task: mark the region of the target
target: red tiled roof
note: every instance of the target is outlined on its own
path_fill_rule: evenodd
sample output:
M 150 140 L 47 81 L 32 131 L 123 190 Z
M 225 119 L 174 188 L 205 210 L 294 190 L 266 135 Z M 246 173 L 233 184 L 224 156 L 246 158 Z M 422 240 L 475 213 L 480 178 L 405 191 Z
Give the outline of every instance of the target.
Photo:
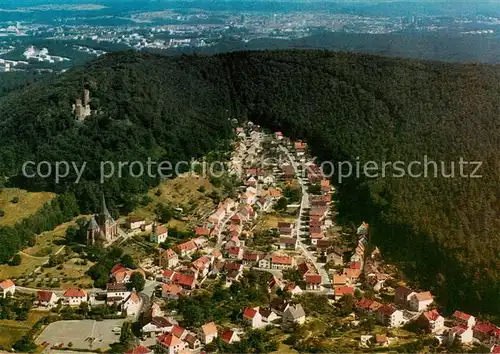
M 195 234 L 199 236 L 208 236 L 210 233 L 210 229 L 209 229 L 206 227 L 196 227 L 195 230 Z
M 173 280 L 180 285 L 189 286 L 191 287 L 195 281 L 196 280 L 195 277 L 182 274 L 178 273 L 175 273 L 174 278 Z
M 345 286 L 341 286 L 339 287 L 335 287 L 335 296 L 352 295 L 354 295 L 354 289 L 353 287 Z
M 497 345 L 493 346 L 491 353 L 498 354 L 500 353 L 500 345 Z
M 457 319 L 463 320 L 464 321 L 468 321 L 472 316 L 468 314 L 457 310 L 457 311 L 454 312 L 453 317 Z
M 64 293 L 64 297 L 86 297 L 87 295 L 85 291 L 81 289 L 71 289 L 71 288 L 65 291 L 67 292 Z
M 136 346 L 136 347 L 124 353 L 125 354 L 145 354 L 152 353 L 152 350 L 144 346 Z
M 436 321 L 440 316 L 440 315 L 436 309 L 432 309 L 434 310 L 424 312 L 423 315 L 430 321 Z
M 14 283 L 12 280 L 8 279 L 7 279 L 1 282 L 0 283 L 0 288 L 5 289 L 16 285 Z
M 183 327 L 176 325 L 175 325 L 172 330 L 171 333 L 172 334 L 178 338 L 181 338 L 185 331 L 186 331 Z
M 387 305 L 383 305 L 378 309 L 378 313 L 379 312 L 387 316 L 389 316 L 393 314 L 396 310 L 396 309 L 394 306 L 385 304 Z
M 180 250 L 184 250 L 188 251 L 193 250 L 197 248 L 196 244 L 192 240 L 188 240 L 190 241 L 187 241 L 176 246 Z
M 125 271 L 129 270 L 120 264 L 117 264 L 111 268 L 110 273 L 110 274 L 114 275 L 115 273 L 123 271 Z
M 271 261 L 273 262 L 271 263 L 284 264 L 290 264 L 290 266 L 293 262 L 293 258 L 292 257 L 282 256 L 272 256 Z
M 179 338 L 174 335 L 170 334 L 163 334 L 157 338 L 157 341 L 169 347 L 181 344 L 182 342 Z
M 207 323 L 204 325 L 202 325 L 202 330 L 205 336 L 208 336 L 213 334 L 217 334 L 217 328 L 214 322 L 209 322 L 211 323 Z
M 258 311 L 252 308 L 245 308 L 243 312 L 243 317 L 245 318 L 252 319 L 256 316 L 257 312 Z
M 426 292 L 416 293 L 414 296 L 416 297 L 418 301 L 424 301 L 433 300 L 432 294 L 428 291 Z
M 46 302 L 50 301 L 51 298 L 53 293 L 49 291 L 38 291 L 37 294 L 38 300 L 41 301 Z
M 229 344 L 230 344 L 231 338 L 232 340 L 233 334 L 234 332 L 229 330 L 221 334 L 220 338 L 225 342 Z
M 350 264 L 350 268 L 353 269 L 361 269 L 361 262 L 351 262 Z
M 239 255 L 241 250 L 241 248 L 239 247 L 230 247 L 228 251 L 229 254 L 235 255 Z
M 473 330 L 479 332 L 487 334 L 493 333 L 496 329 L 496 326 L 488 322 L 478 322 L 473 328 Z
M 305 278 L 306 283 L 309 284 L 321 284 L 322 282 L 322 280 L 321 275 L 307 275 Z

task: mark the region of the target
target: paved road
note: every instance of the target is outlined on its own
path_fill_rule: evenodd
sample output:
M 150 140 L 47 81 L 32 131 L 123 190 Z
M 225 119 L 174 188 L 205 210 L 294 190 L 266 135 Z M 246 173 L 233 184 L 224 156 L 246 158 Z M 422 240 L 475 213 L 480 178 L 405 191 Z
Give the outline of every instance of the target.
M 299 211 L 299 216 L 297 220 L 297 225 L 296 225 L 298 241 L 298 247 L 302 252 L 306 256 L 310 262 L 312 262 L 318 271 L 322 278 L 322 282 L 325 287 L 325 292 L 331 292 L 331 283 L 328 274 L 324 268 L 324 264 L 318 263 L 314 254 L 307 249 L 308 245 L 304 244 L 301 239 L 301 237 L 308 237 L 308 231 L 302 231 L 301 228 L 306 224 L 302 222 L 302 218 L 305 209 L 309 208 L 309 197 L 306 184 L 304 179 L 300 176 L 297 163 L 295 159 L 291 154 L 286 147 L 280 145 L 280 147 L 287 156 L 295 172 L 302 190 L 302 198 Z

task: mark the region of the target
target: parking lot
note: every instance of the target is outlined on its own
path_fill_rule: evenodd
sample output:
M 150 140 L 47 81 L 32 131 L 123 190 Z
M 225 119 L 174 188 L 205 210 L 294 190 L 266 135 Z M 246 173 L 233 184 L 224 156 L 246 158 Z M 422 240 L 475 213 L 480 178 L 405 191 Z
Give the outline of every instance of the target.
M 60 321 L 49 324 L 36 340 L 36 344 L 43 345 L 49 348 L 54 346 L 67 347 L 78 349 L 87 349 L 94 350 L 99 349 L 104 350 L 109 349 L 109 345 L 119 341 L 120 331 L 122 325 L 124 321 L 123 319 L 117 319 L 115 320 L 105 320 L 101 321 L 89 320 L 82 320 Z

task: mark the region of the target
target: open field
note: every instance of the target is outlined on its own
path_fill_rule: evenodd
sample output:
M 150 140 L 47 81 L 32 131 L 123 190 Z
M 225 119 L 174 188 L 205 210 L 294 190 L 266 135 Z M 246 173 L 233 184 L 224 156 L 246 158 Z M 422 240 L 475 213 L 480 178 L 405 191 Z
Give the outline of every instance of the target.
M 28 191 L 16 188 L 4 188 L 0 190 L 0 209 L 4 211 L 5 215 L 0 218 L 0 225 L 9 226 L 13 225 L 20 220 L 33 214 L 47 202 L 54 198 L 55 194 L 47 192 L 28 192 Z M 17 197 L 19 202 L 13 204 L 12 200 Z
M 218 193 L 220 191 L 212 185 L 208 179 L 190 174 L 185 174 L 176 178 L 165 181 L 158 186 L 152 189 L 148 194 L 152 201 L 146 206 L 141 206 L 129 215 L 144 218 L 151 221 L 155 219 L 155 208 L 158 203 L 163 203 L 182 208 L 185 215 L 190 215 L 196 218 L 205 216 L 213 210 L 216 206 L 212 199 L 207 196 L 214 192 Z M 169 223 L 169 227 L 175 227 L 181 230 L 185 230 L 189 222 L 174 220 Z M 157 195 L 157 191 L 161 191 L 161 195 Z
M 109 349 L 109 345 L 119 341 L 120 332 L 113 332 L 113 328 L 121 328 L 124 321 L 123 319 L 118 319 L 114 320 L 105 320 L 101 321 L 87 320 L 60 321 L 49 324 L 35 341 L 36 345 L 44 342 L 49 342 L 52 346 L 62 344 L 67 348 L 69 343 L 72 343 L 72 348 L 79 349 L 90 349 L 94 350 L 99 349 L 104 350 Z
M 278 224 L 278 222 L 287 222 L 294 223 L 296 222 L 296 218 L 291 216 L 284 215 L 280 215 L 276 213 L 267 213 L 269 214 L 264 214 L 259 217 L 259 220 L 256 226 L 255 225 L 255 230 L 259 231 L 266 230 L 272 228 L 277 228 Z
M 81 215 L 68 222 L 61 224 L 51 231 L 47 231 L 42 233 L 36 237 L 36 242 L 35 246 L 22 250 L 26 254 L 38 257 L 47 257 L 59 250 L 61 246 L 59 241 L 64 240 L 66 231 L 71 225 L 75 225 L 77 220 L 83 217 L 87 219 L 91 217 Z
M 5 350 L 9 350 L 13 344 L 29 331 L 36 322 L 43 317 L 50 313 L 48 312 L 31 311 L 26 321 L 0 320 L 0 348 Z
M 64 289 L 72 287 L 92 287 L 92 279 L 84 274 L 93 264 L 92 262 L 88 261 L 86 265 L 78 264 L 83 260 L 75 256 L 67 260 L 59 266 L 48 268 L 42 268 L 40 273 L 38 273 L 29 277 L 25 276 L 22 280 L 18 280 L 18 284 L 26 287 L 47 288 L 52 288 L 56 283 L 56 287 Z
M 21 254 L 21 264 L 18 266 L 10 266 L 6 264 L 0 265 L 0 279 L 9 278 L 17 278 L 21 277 L 26 276 L 42 265 L 46 260 L 46 258 L 35 258 L 27 256 L 28 255 Z

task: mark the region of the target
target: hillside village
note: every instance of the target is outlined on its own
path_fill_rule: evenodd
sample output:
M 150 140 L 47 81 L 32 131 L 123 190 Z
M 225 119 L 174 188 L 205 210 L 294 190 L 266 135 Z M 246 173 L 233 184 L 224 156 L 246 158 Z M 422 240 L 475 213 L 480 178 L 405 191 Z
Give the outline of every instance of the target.
M 266 133 L 259 126 L 249 123 L 235 128 L 236 140 L 228 165 L 229 173 L 240 181 L 236 195 L 222 199 L 212 211 L 193 225 L 190 238 L 173 237 L 173 229 L 166 223 L 130 215 L 121 223 L 110 215 L 103 196 L 100 212 L 89 219 L 85 226 L 87 246 L 107 248 L 140 237 L 147 250 L 133 265 L 118 261 L 109 271 L 106 289 L 91 288 L 41 289 L 16 286 L 15 281 L 7 279 L 0 283 L 0 291 L 4 299 L 26 298 L 35 309 L 60 316 L 44 324 L 29 340 L 48 353 L 52 349 L 107 350 L 117 342 L 126 353 L 198 353 L 202 351 L 238 352 L 250 348 L 260 340 L 264 352 L 278 351 L 284 348 L 305 351 L 312 340 L 327 350 L 339 345 L 357 351 L 399 350 L 416 351 L 421 349 L 410 345 L 421 345 L 427 349 L 459 351 L 481 347 L 485 352 L 500 353 L 500 328 L 482 318 L 458 310 L 446 317 L 431 291 L 409 286 L 395 267 L 385 262 L 381 251 L 370 241 L 370 225 L 364 221 L 355 229 L 336 225 L 335 190 L 311 156 L 306 142 L 292 141 L 279 132 Z M 99 312 L 103 330 L 84 332 L 89 320 L 94 319 Z M 58 329 L 66 334 L 55 335 Z

